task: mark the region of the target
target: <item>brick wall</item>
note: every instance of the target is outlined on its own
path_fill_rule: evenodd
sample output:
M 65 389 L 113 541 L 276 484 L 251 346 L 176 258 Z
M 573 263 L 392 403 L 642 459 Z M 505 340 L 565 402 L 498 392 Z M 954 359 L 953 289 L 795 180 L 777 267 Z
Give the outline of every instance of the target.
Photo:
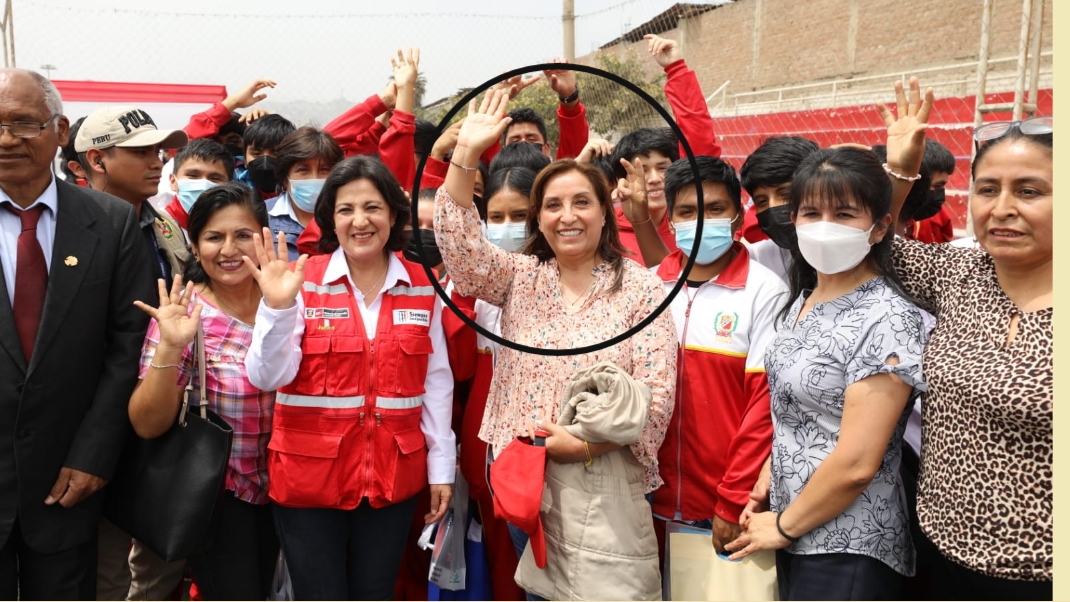
M 660 35 L 683 41 L 688 64 L 697 71 L 703 90 L 708 94 L 730 79 L 729 94 L 769 88 L 925 68 L 978 59 L 983 0 L 738 0 L 682 22 L 681 26 Z M 1021 0 L 995 0 L 990 47 L 992 59 L 1017 55 L 1021 23 Z M 1053 0 L 1045 0 L 1043 50 L 1052 50 Z M 645 42 L 612 47 L 618 51 L 628 46 L 645 51 Z M 577 59 L 589 64 L 590 56 Z

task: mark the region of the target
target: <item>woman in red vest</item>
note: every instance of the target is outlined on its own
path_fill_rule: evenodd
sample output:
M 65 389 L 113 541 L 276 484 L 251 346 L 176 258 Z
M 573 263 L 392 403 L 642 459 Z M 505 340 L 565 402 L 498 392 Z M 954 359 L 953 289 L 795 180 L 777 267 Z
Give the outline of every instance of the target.
M 396 256 L 407 243 L 411 207 L 396 180 L 378 159 L 359 155 L 339 163 L 329 174 L 313 213 L 322 233 L 319 244 L 325 254 L 288 263 L 285 239 L 280 235 L 277 251 L 257 237 L 258 270 L 247 260 L 264 294 L 246 364 L 251 382 L 264 389 L 278 389 L 268 466 L 276 523 L 297 599 L 390 599 L 419 490 L 431 483 L 431 507 L 425 522 L 438 521 L 448 507 L 455 470 L 456 448 L 451 426 L 453 384 L 441 322 L 442 306 L 422 266 Z

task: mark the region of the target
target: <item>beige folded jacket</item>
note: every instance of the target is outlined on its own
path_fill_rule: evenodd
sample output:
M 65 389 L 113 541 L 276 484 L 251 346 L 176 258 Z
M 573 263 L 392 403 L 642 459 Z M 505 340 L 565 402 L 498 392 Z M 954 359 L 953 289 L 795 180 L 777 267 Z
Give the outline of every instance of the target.
M 572 434 L 589 442 L 613 442 L 623 447 L 595 458 L 591 466 L 585 467 L 584 462 L 561 464 L 547 461 L 542 502 L 542 515 L 547 547 L 547 565 L 545 569 L 536 568 L 530 545 L 525 550 L 515 576 L 516 583 L 527 591 L 551 600 L 660 600 L 662 591 L 657 544 L 650 507 L 644 496 L 643 469 L 628 446 L 637 442 L 646 423 L 651 401 L 650 389 L 610 362 L 603 362 L 574 374 L 564 394 L 565 405 L 557 422 Z

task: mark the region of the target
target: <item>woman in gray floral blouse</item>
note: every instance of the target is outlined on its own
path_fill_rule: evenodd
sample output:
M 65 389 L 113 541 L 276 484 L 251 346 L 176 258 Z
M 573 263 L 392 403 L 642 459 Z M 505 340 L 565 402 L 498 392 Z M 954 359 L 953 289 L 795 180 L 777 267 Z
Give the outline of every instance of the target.
M 892 186 L 874 153 L 852 147 L 821 150 L 802 162 L 793 179 L 791 204 L 799 241 L 790 275 L 791 303 L 781 311 L 777 339 L 766 355 L 774 430 L 769 476 L 768 505 L 753 501 L 742 514 L 743 535 L 727 546 L 735 559 L 763 549 L 776 549 L 780 599 L 897 599 L 905 577 L 914 573 L 914 553 L 899 472 L 902 437 L 914 395 L 926 389 L 920 363 L 926 339 L 920 310 L 904 290 L 890 264 Z

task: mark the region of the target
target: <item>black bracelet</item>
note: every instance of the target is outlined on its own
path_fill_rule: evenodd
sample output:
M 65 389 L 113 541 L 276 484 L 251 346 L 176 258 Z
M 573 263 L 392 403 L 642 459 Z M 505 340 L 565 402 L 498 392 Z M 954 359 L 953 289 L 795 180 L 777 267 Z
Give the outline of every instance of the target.
M 578 83 L 573 93 L 566 97 L 559 97 L 560 102 L 563 104 L 567 104 L 576 101 L 579 97 L 579 89 Z
M 793 544 L 798 542 L 799 538 L 790 536 L 785 532 L 781 526 L 781 519 L 782 513 L 778 512 L 776 520 L 776 526 L 779 533 L 783 537 Z

